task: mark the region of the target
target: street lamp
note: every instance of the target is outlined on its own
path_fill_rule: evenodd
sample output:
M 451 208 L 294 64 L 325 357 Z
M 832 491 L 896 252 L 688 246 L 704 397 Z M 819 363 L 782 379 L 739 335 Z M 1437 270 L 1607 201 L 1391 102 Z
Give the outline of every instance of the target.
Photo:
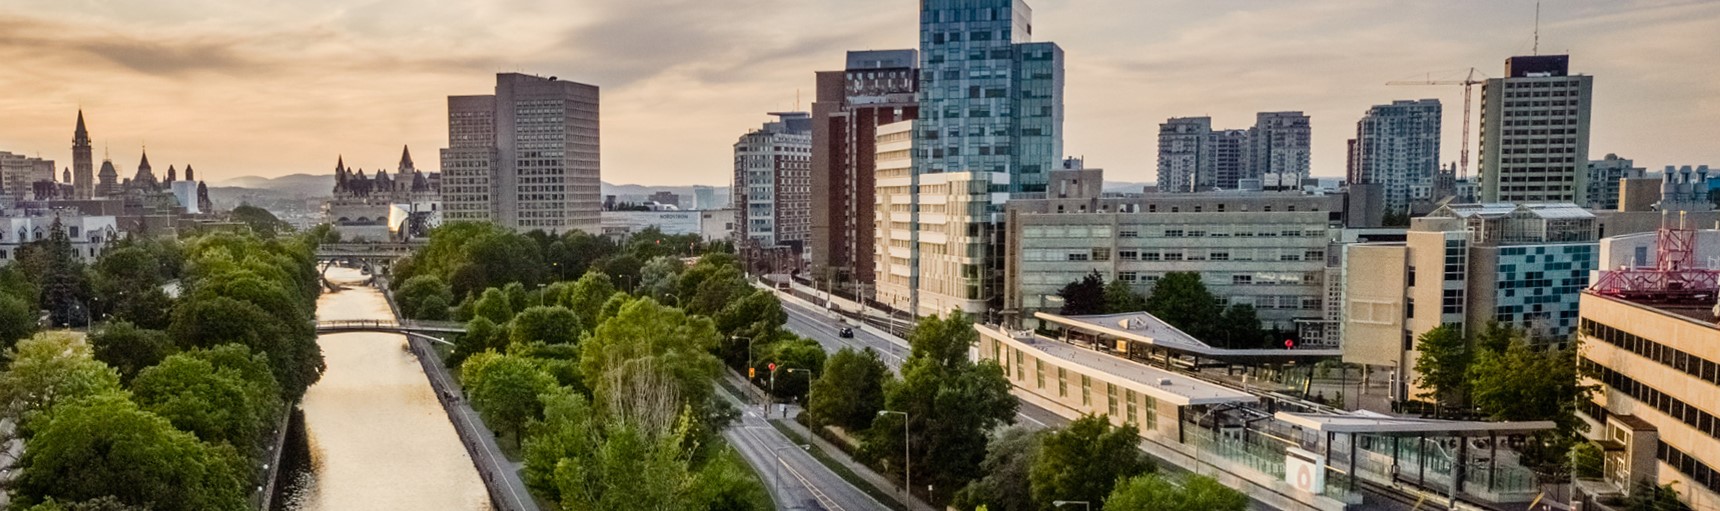
M 783 446 L 772 449 L 773 455 L 777 462 L 774 470 L 773 487 L 780 492 L 781 490 L 781 478 L 780 473 L 781 467 L 784 463 L 779 453 L 784 449 L 796 448 L 797 447 L 803 450 L 808 450 L 811 446 L 808 444 Z
M 789 373 L 801 372 L 807 374 L 808 382 L 808 387 L 807 392 L 810 393 L 810 387 L 813 381 L 816 377 L 816 373 L 813 369 L 790 368 L 786 368 L 785 371 Z M 805 406 L 804 402 L 802 406 Z
M 1090 503 L 1086 501 L 1068 501 L 1058 500 L 1053 502 L 1054 507 L 1061 507 L 1067 505 L 1080 504 L 1085 509 L 1091 509 Z
M 911 465 L 910 461 L 911 453 L 911 438 L 909 430 L 909 416 L 906 412 L 887 410 L 880 410 L 877 415 L 881 417 L 890 414 L 898 414 L 903 416 L 904 420 L 904 458 L 903 462 L 904 476 L 904 505 L 911 507 L 912 498 L 911 491 Z
M 677 294 L 673 293 L 666 293 L 667 297 L 671 297 L 675 299 L 675 308 L 681 308 L 681 302 Z

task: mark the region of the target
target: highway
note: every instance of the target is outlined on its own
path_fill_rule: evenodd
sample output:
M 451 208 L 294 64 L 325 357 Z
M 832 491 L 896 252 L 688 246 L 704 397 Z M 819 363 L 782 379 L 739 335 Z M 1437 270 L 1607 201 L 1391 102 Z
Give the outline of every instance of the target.
M 726 388 L 719 387 L 719 392 L 743 412 L 739 422 L 724 431 L 723 435 L 748 463 L 758 471 L 779 510 L 853 511 L 887 509 L 883 505 L 839 476 L 767 422 L 757 405 L 744 403 L 728 392 Z

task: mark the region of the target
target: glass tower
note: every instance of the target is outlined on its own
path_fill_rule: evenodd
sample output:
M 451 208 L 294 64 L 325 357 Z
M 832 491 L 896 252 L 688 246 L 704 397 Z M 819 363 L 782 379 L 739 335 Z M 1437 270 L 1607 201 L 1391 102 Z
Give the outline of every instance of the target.
M 1044 192 L 1048 174 L 1062 158 L 1063 52 L 1055 43 L 1031 43 L 1031 10 L 1023 0 L 923 0 L 921 15 L 920 119 L 914 129 L 914 172 L 918 174 L 952 172 L 993 172 L 1010 174 L 1009 192 Z

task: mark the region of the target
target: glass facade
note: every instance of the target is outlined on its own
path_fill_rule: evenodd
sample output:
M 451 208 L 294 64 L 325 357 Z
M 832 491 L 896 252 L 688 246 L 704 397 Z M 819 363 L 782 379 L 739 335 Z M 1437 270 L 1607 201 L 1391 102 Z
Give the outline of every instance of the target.
M 1052 43 L 1031 43 L 1031 11 L 1022 0 L 923 0 L 921 16 L 920 120 L 915 127 L 914 169 L 916 174 L 951 172 L 997 172 L 1011 175 L 1011 192 L 1043 192 L 1048 174 L 1061 159 L 1063 59 L 1062 50 Z

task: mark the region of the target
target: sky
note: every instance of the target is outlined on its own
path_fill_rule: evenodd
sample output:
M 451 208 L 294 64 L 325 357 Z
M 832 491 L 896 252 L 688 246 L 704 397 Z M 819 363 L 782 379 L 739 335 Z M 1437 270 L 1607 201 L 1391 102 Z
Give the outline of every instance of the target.
M 917 1 L 902 0 L 3 0 L 0 11 L 0 149 L 69 162 L 76 111 L 83 107 L 98 158 L 108 153 L 128 176 L 145 148 L 154 167 L 194 164 L 203 180 L 332 172 L 337 156 L 362 169 L 394 168 L 403 145 L 411 147 L 420 170 L 437 168 L 437 150 L 446 145 L 446 96 L 492 93 L 495 72 L 524 72 L 599 85 L 602 89 L 602 165 L 605 182 L 657 185 L 726 184 L 732 175 L 732 143 L 774 111 L 810 107 L 815 71 L 841 69 L 846 50 L 910 48 L 916 44 Z M 1445 103 L 1443 160 L 1457 161 L 1462 119 L 1461 86 L 1385 86 L 1388 80 L 1460 79 L 1473 66 L 1484 76 L 1501 76 L 1505 57 L 1534 52 L 1535 3 L 1531 0 L 1186 0 L 1027 0 L 1034 9 L 1034 38 L 1059 43 L 1067 53 L 1065 151 L 1107 171 L 1108 181 L 1151 181 L 1155 175 L 1157 125 L 1170 117 L 1209 115 L 1218 128 L 1247 128 L 1258 111 L 1301 110 L 1312 116 L 1314 175 L 1342 175 L 1346 142 L 1367 107 L 1397 99 L 1437 98 Z M 1649 168 L 1720 163 L 1720 0 L 1547 0 L 1541 8 L 1539 52 L 1571 54 L 1572 71 L 1596 76 L 1590 158 L 1616 153 Z

